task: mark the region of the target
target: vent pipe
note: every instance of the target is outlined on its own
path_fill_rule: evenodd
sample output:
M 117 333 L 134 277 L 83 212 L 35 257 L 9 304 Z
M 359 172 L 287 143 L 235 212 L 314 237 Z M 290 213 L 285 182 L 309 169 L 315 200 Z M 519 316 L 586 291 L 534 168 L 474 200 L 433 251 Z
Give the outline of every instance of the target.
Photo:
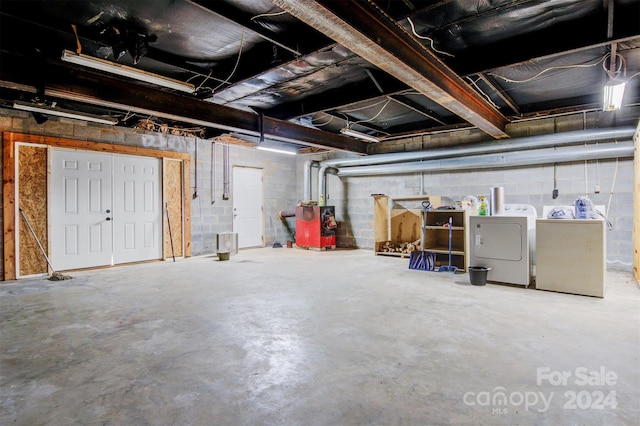
M 318 202 L 320 206 L 326 205 L 326 197 L 327 191 L 326 178 L 326 174 L 330 172 L 335 174 L 339 171 L 337 169 L 330 166 L 321 165 L 318 174 L 318 185 L 319 197 Z
M 319 162 L 314 160 L 307 160 L 304 164 L 303 170 L 304 174 L 303 179 L 304 188 L 303 193 L 303 200 L 307 201 L 308 200 L 312 200 L 312 180 L 311 167 L 319 167 Z
M 634 146 L 631 140 L 617 143 L 584 145 L 513 152 L 498 153 L 424 161 L 407 162 L 403 163 L 349 167 L 341 168 L 337 174 L 341 177 L 348 177 L 411 173 L 422 172 L 440 172 L 479 169 L 512 167 L 592 160 L 600 159 L 627 158 L 634 156 Z M 327 167 L 323 164 L 321 170 Z
M 516 138 L 508 140 L 483 142 L 470 145 L 463 145 L 449 148 L 373 155 L 364 157 L 327 160 L 320 164 L 335 167 L 346 167 L 376 164 L 386 164 L 428 159 L 455 157 L 494 152 L 503 152 L 543 148 L 608 140 L 624 140 L 632 137 L 636 129 L 632 127 L 620 127 L 622 128 L 599 129 L 592 129 L 542 135 L 523 138 Z

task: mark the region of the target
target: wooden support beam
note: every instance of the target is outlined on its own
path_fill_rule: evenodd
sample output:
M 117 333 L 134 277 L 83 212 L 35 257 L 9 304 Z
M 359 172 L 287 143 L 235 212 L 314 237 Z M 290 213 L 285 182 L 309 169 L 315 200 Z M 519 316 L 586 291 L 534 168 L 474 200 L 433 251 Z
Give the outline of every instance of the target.
M 335 1 L 327 0 L 272 0 L 274 4 L 322 32 L 360 56 L 462 118 L 497 139 L 509 137 L 505 131 L 506 119 L 497 109 L 472 89 L 455 73 L 413 37 L 401 26 L 371 2 L 352 0 Z
M 366 154 L 366 143 L 339 135 L 264 116 L 261 128 L 260 115 L 200 100 L 192 96 L 159 90 L 152 86 L 106 75 L 57 61 L 47 63 L 46 80 L 44 84 L 45 96 L 74 101 L 124 111 L 135 112 L 191 124 L 229 131 L 233 131 L 253 136 L 260 136 L 261 129 L 267 137 L 280 141 L 362 154 Z M 6 54 L 0 64 L 0 80 L 5 87 L 31 84 L 41 70 L 33 70 L 27 66 L 29 61 L 22 57 Z

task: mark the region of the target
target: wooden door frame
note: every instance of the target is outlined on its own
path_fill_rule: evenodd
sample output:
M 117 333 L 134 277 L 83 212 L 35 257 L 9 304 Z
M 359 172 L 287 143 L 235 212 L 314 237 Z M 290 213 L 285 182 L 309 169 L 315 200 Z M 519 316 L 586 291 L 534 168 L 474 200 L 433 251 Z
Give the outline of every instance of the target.
M 17 276 L 16 265 L 17 235 L 16 222 L 17 214 L 16 195 L 16 168 L 15 159 L 16 147 L 18 143 L 42 145 L 55 148 L 64 148 L 115 154 L 124 154 L 178 160 L 182 162 L 183 220 L 183 234 L 184 256 L 188 258 L 191 254 L 191 237 L 190 233 L 191 209 L 190 199 L 187 195 L 190 187 L 190 154 L 165 151 L 147 148 L 126 146 L 72 139 L 10 132 L 2 132 L 3 152 L 3 229 L 4 255 L 3 264 L 4 280 L 14 280 Z M 161 182 L 164 189 L 164 175 Z M 165 232 L 163 232 L 163 242 L 165 237 Z

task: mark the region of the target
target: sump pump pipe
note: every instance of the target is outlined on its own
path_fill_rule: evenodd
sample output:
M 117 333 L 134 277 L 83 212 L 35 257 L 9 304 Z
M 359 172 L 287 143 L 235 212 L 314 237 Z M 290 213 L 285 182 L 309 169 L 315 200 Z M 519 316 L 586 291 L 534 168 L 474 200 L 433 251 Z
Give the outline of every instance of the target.
M 498 153 L 424 161 L 418 161 L 393 164 L 386 164 L 340 168 L 337 176 L 346 177 L 415 173 L 420 172 L 442 172 L 464 170 L 526 166 L 601 159 L 626 158 L 634 158 L 634 145 L 632 141 L 583 146 L 585 145 Z M 328 166 L 322 165 L 321 170 Z
M 523 138 L 518 138 L 496 141 L 482 142 L 470 145 L 464 145 L 448 148 L 443 148 L 424 151 L 417 151 L 370 155 L 364 157 L 327 160 L 321 162 L 321 166 L 344 167 L 397 163 L 421 160 L 456 157 L 471 155 L 545 148 L 576 144 L 582 144 L 590 142 L 612 140 L 627 140 L 633 136 L 636 131 L 635 127 L 619 127 L 621 128 L 592 129 L 541 135 Z
M 319 167 L 319 161 L 313 160 L 308 160 L 304 162 L 303 173 L 303 181 L 304 186 L 303 195 L 303 200 L 312 200 L 312 180 L 311 167 Z

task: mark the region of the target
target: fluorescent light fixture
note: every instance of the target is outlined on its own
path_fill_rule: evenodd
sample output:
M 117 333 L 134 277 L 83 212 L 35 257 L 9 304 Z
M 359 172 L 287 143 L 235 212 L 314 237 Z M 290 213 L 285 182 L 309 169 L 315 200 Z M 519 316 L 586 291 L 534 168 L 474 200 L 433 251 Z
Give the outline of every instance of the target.
M 91 56 L 75 53 L 68 50 L 64 50 L 61 57 L 63 61 L 110 73 L 129 78 L 184 92 L 191 93 L 195 93 L 195 86 L 192 84 L 151 73 L 141 70 Z
M 622 101 L 624 93 L 625 85 L 625 81 L 615 80 L 611 79 L 604 87 L 603 106 L 603 111 L 612 111 L 620 109 L 622 105 Z
M 256 145 L 256 149 L 266 151 L 283 154 L 292 155 L 296 155 L 296 152 L 282 149 L 272 148 L 258 145 L 257 147 Z
M 13 107 L 14 109 L 51 115 L 87 121 L 110 125 L 114 125 L 118 123 L 118 120 L 114 118 L 82 113 L 71 110 L 58 108 L 49 106 L 22 102 L 18 101 L 14 101 Z
M 378 142 L 381 140 L 373 136 L 363 133 L 348 128 L 344 128 L 340 130 L 342 134 L 370 142 Z

